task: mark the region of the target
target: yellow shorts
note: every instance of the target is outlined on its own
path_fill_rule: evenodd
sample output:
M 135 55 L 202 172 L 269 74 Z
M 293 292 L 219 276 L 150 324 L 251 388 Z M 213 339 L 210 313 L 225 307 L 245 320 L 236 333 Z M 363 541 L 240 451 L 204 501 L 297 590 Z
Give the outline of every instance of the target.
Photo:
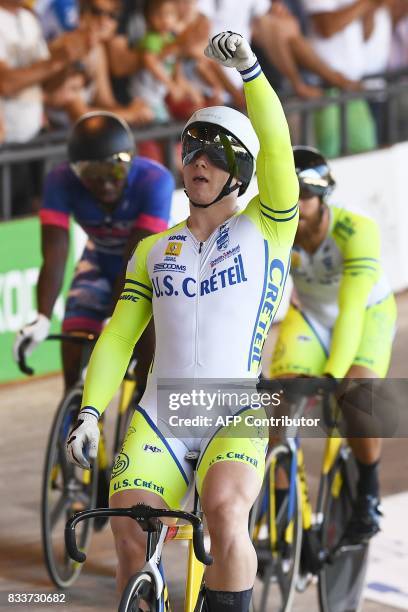
M 319 376 L 323 374 L 330 349 L 331 331 L 324 327 L 311 316 L 291 305 L 285 318 L 280 326 L 278 338 L 272 358 L 270 372 L 270 377 L 278 377 L 284 374 L 293 374 Z M 394 297 L 391 293 L 387 298 L 378 303 L 368 307 L 365 315 L 363 332 L 358 350 L 352 363 L 343 365 L 346 371 L 353 365 L 363 366 L 373 371 L 381 378 L 386 376 L 389 366 L 395 329 L 396 317 L 396 305 Z
M 182 508 L 193 481 L 193 472 L 191 464 L 184 457 L 189 450 L 199 450 L 200 454 L 197 466 L 196 486 L 200 494 L 206 474 L 211 466 L 222 461 L 241 462 L 254 468 L 261 481 L 263 477 L 268 439 L 268 427 L 263 425 L 252 424 L 251 417 L 265 417 L 264 411 L 245 408 L 237 414 L 242 417 L 239 424 L 226 425 L 217 429 L 210 438 L 194 440 L 191 446 L 184 440 L 173 437 L 165 437 L 150 417 L 142 408 L 138 407 L 132 419 L 121 450 L 117 456 L 112 472 L 110 488 L 110 496 L 120 491 L 140 489 L 158 494 L 170 508 Z

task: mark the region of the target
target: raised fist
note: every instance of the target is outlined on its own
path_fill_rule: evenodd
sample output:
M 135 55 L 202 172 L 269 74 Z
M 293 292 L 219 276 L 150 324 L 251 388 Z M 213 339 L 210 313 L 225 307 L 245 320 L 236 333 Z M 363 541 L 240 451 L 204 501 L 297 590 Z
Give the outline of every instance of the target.
M 240 71 L 243 71 L 251 68 L 256 64 L 257 59 L 248 42 L 239 34 L 229 31 L 216 34 L 210 41 L 204 52 L 207 57 L 216 61 L 226 67 L 233 67 Z

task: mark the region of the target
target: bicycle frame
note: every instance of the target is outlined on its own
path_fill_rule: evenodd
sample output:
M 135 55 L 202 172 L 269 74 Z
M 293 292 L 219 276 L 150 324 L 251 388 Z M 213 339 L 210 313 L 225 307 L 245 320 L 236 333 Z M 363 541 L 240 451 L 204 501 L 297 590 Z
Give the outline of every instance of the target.
M 301 494 L 302 510 L 302 521 L 303 529 L 309 529 L 313 523 L 313 511 L 309 496 L 309 492 L 303 451 L 298 438 L 293 442 L 296 447 L 296 453 L 292 454 L 294 458 L 293 462 L 294 466 L 293 471 L 298 474 Z M 333 437 L 333 431 L 326 440 L 321 467 L 321 475 L 318 496 L 318 500 L 316 505 L 317 509 L 317 518 L 319 523 L 319 514 L 323 498 L 325 485 L 327 482 L 327 478 L 334 465 L 343 442 L 341 438 Z M 337 483 L 337 487 L 341 486 L 341 483 Z M 292 488 L 295 489 L 294 485 Z
M 140 507 L 150 512 L 155 512 L 154 516 L 167 516 L 189 521 L 191 523 L 180 525 L 168 525 L 156 519 L 146 521 L 146 514 L 141 525 L 143 530 L 147 531 L 146 562 L 140 572 L 149 574 L 153 580 L 156 599 L 156 608 L 158 612 L 170 610 L 167 588 L 161 568 L 161 560 L 163 548 L 166 541 L 173 540 L 183 540 L 188 541 L 187 577 L 186 582 L 184 612 L 194 612 L 199 598 L 204 572 L 204 563 L 210 564 L 212 560 L 211 555 L 205 554 L 202 531 L 202 513 L 198 494 L 195 489 L 193 513 L 187 513 L 182 511 L 156 510 L 141 504 Z M 98 509 L 79 513 L 68 521 L 65 532 L 66 544 L 70 556 L 76 561 L 82 563 L 87 556 L 76 548 L 74 530 L 77 523 L 82 520 L 98 516 L 126 516 L 135 509 L 138 515 L 138 506 L 126 509 Z M 130 514 L 134 519 L 134 514 Z
M 310 530 L 314 525 L 319 526 L 321 523 L 324 498 L 328 484 L 328 476 L 334 466 L 343 443 L 335 424 L 330 429 L 325 445 L 321 467 L 321 475 L 316 508 L 315 521 L 313 515 L 313 510 L 310 498 L 303 450 L 301 446 L 299 436 L 288 437 L 286 441 L 291 453 L 291 457 L 288 504 L 287 511 L 287 523 L 284 535 L 284 542 L 289 546 L 293 544 L 294 526 L 294 518 L 297 484 L 299 488 L 302 520 L 302 527 L 304 531 Z M 275 479 L 275 471 L 276 457 L 272 457 L 269 473 L 270 509 L 269 528 L 272 555 L 277 555 L 278 537 L 276 526 Z M 333 494 L 339 493 L 342 485 L 341 474 L 337 473 L 335 478 L 331 484 Z M 296 415 L 301 414 L 308 400 L 303 399 L 300 403 Z
M 167 587 L 160 570 L 160 562 L 165 542 L 173 540 L 184 541 L 188 541 L 188 551 L 185 598 L 184 612 L 194 612 L 197 602 L 201 586 L 204 573 L 204 566 L 196 557 L 194 553 L 193 542 L 193 527 L 189 524 L 186 525 L 175 525 L 171 526 L 163 525 L 159 537 L 155 543 L 155 534 L 148 533 L 148 539 L 146 548 L 147 554 L 146 563 L 141 571 L 150 573 L 155 583 L 156 598 L 160 601 L 163 596 L 165 606 L 168 599 Z M 196 496 L 193 513 L 198 515 L 199 509 L 198 496 Z
M 320 609 L 324 612 L 349 609 L 340 605 L 344 600 L 352 611 L 361 599 L 367 555 L 365 546 L 350 544 L 344 536 L 353 506 L 356 484 L 356 471 L 350 449 L 341 437 L 340 426 L 341 411 L 338 406 L 333 391 L 329 386 L 327 395 L 314 397 L 306 383 L 302 393 L 302 380 L 292 396 L 288 393 L 295 417 L 308 408 L 309 397 L 314 398 L 309 405 L 312 410 L 316 405 L 316 397 L 322 400 L 323 420 L 327 433 L 320 464 L 320 476 L 316 502 L 309 497 L 309 487 L 301 441 L 296 427 L 290 429 L 283 444 L 274 445 L 268 457 L 266 466 L 267 476 L 262 489 L 262 495 L 258 497 L 250 527 L 260 566 L 258 577 L 262 584 L 260 594 L 254 605 L 254 610 L 260 611 L 284 609 L 289 610 L 292 604 L 294 590 L 304 591 L 314 575 L 317 579 Z M 270 595 L 276 590 L 280 599 Z M 266 525 L 268 534 L 261 533 Z

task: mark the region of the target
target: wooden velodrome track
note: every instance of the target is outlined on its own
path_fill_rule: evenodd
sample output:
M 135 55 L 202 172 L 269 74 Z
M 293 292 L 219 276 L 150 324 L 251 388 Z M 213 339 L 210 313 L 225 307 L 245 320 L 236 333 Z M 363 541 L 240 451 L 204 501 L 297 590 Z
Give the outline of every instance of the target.
M 54 604 L 9 604 L 7 598 L 8 593 L 54 593 L 43 564 L 40 537 L 40 493 L 43 458 L 48 433 L 54 411 L 62 390 L 61 380 L 58 375 L 46 378 L 0 387 L 1 450 L 0 481 L 0 611 L 7 610 L 13 607 L 22 610 L 36 609 L 49 611 L 66 610 L 70 612 L 103 611 L 114 611 L 117 607 L 114 580 L 115 557 L 110 529 L 106 528 L 102 533 L 94 535 L 86 566 L 78 581 L 66 594 L 66 603 Z M 405 439 L 385 440 L 381 475 L 383 497 L 407 489 L 408 457 Z M 394 377 L 408 377 L 408 293 L 398 296 L 399 322 L 390 374 Z M 182 603 L 184 562 L 182 560 L 185 550 L 180 543 L 173 543 L 166 554 L 168 559 L 166 573 L 169 580 L 174 612 L 182 611 Z M 307 455 L 306 460 L 311 472 L 310 482 L 315 484 L 321 449 L 319 440 L 304 440 Z M 295 612 L 306 609 L 313 612 L 318 610 L 315 588 L 311 586 L 307 592 L 296 597 L 294 608 Z M 366 600 L 363 605 L 363 612 L 391 612 L 394 608 Z

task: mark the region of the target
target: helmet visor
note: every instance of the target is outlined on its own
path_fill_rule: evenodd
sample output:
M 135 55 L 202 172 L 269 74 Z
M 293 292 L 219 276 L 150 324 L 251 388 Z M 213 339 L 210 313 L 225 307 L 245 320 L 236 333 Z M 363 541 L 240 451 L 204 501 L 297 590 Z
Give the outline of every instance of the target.
M 72 170 L 82 183 L 92 191 L 104 184 L 109 184 L 117 188 L 121 187 L 127 178 L 130 167 L 132 156 L 130 152 L 122 152 L 104 160 L 88 160 L 74 162 L 70 164 Z
M 183 134 L 182 145 L 182 160 L 183 166 L 190 164 L 199 156 L 205 154 L 215 166 L 244 181 L 251 180 L 253 163 L 252 157 L 244 146 L 232 135 L 214 124 L 202 124 L 191 124 Z
M 332 183 L 323 175 L 327 173 L 327 167 L 315 167 L 313 168 L 309 168 L 303 169 L 297 172 L 300 189 L 300 199 L 308 199 L 317 196 L 321 197 L 327 194 L 328 190 Z

